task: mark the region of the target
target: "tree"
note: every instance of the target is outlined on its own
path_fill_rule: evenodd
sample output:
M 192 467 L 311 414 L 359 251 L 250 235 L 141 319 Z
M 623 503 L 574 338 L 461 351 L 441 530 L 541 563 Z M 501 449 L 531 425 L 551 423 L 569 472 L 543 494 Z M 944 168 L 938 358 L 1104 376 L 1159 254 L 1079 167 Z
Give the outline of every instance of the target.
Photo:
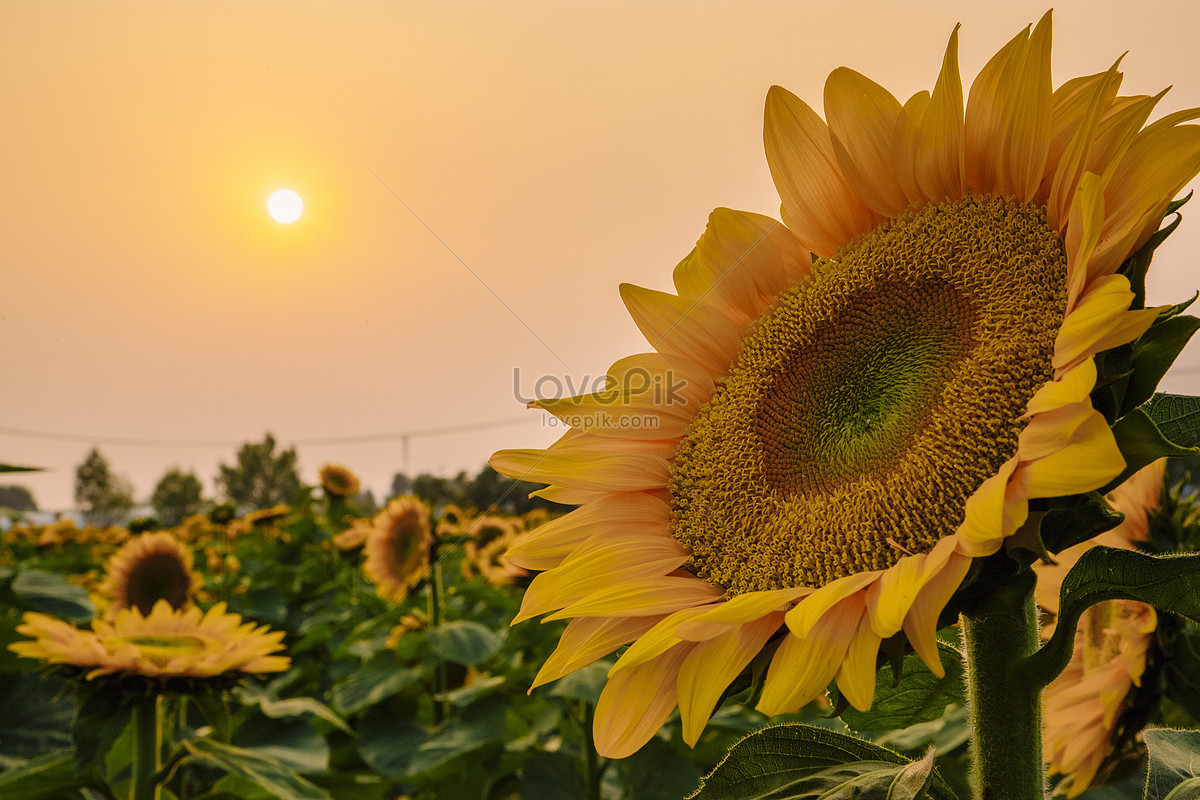
M 398 472 L 394 474 L 389 495 L 389 499 L 403 496 L 408 496 L 413 494 L 413 480 L 406 474 L 402 472 Z
M 116 523 L 123 514 L 134 507 L 133 488 L 127 479 L 112 472 L 107 459 L 94 447 L 76 470 L 75 485 L 75 503 L 87 522 L 99 525 L 110 525 Z
M 30 490 L 24 486 L 14 485 L 0 485 L 0 508 L 5 508 L 17 511 L 37 511 L 37 505 Z
M 275 454 L 276 439 L 268 432 L 261 443 L 244 443 L 237 453 L 237 464 L 233 466 L 222 465 L 216 482 L 228 498 L 243 511 L 269 508 L 276 505 L 293 503 L 301 487 L 301 482 L 297 469 L 297 457 L 294 447 Z
M 491 509 L 519 515 L 536 508 L 557 509 L 565 510 L 566 507 L 539 497 L 530 497 L 531 493 L 543 487 L 543 485 L 512 479 L 498 473 L 489 465 L 484 465 L 478 474 L 464 485 L 464 490 L 470 504 L 480 511 Z
M 168 527 L 178 525 L 187 517 L 203 511 L 206 505 L 203 499 L 203 491 L 201 483 L 194 473 L 185 472 L 174 466 L 158 482 L 151 497 L 151 504 L 160 523 Z

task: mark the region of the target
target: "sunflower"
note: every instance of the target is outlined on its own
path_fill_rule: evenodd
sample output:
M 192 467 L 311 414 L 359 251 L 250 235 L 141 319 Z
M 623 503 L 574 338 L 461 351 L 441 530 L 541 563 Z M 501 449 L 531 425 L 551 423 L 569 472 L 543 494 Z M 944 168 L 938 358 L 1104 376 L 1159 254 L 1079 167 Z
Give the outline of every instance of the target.
M 121 609 L 136 608 L 144 615 L 148 615 L 158 601 L 164 600 L 174 609 L 184 608 L 191 604 L 194 593 L 204 581 L 194 569 L 194 553 L 167 531 L 140 535 L 129 540 L 111 557 L 106 566 L 106 577 L 100 588 L 100 593 L 112 599 L 107 614 L 111 616 Z
M 290 658 L 274 654 L 283 649 L 283 632 L 271 632 L 267 627 L 242 622 L 241 615 L 225 612 L 225 603 L 219 603 L 203 614 L 196 606 L 180 611 L 162 599 L 146 616 L 135 607 L 120 610 L 112 621 L 97 619 L 92 622 L 92 630 L 83 630 L 56 618 L 36 612 L 27 612 L 16 631 L 35 640 L 10 644 L 9 649 L 22 656 L 83 669 L 89 680 L 104 675 L 121 674 L 160 679 L 185 678 L 210 678 L 237 673 L 265 673 L 287 670 Z
M 424 576 L 429 566 L 429 552 L 433 541 L 429 509 L 416 497 L 400 497 L 392 500 L 385 509 L 376 516 L 364 542 L 365 559 L 363 565 L 364 574 L 376 585 L 378 595 L 396 601 L 402 600 L 412 586 Z
M 1140 687 L 1148 652 L 1155 640 L 1158 620 L 1153 606 L 1130 600 L 1108 600 L 1089 607 L 1077 623 L 1073 655 L 1066 669 L 1046 689 L 1043 698 L 1045 717 L 1043 748 L 1051 772 L 1067 776 L 1066 795 L 1072 799 L 1089 787 L 1112 750 L 1113 737 L 1121 713 L 1129 706 L 1134 688 Z M 1037 596 L 1039 605 L 1049 614 L 1057 614 L 1061 584 L 1067 572 L 1085 551 L 1097 545 L 1128 548 L 1148 540 L 1149 518 L 1159 508 L 1166 462 L 1162 459 L 1142 469 L 1109 495 L 1109 503 L 1126 517 L 1118 527 L 1057 554 L 1055 564 L 1034 566 L 1038 575 Z M 1054 629 L 1052 623 L 1041 632 L 1047 639 Z
M 831 73 L 825 87 L 825 119 L 779 86 L 767 92 L 764 137 L 768 166 L 782 200 L 782 223 L 761 215 L 718 208 L 696 246 L 674 271 L 675 294 L 622 285 L 625 306 L 656 351 L 618 360 L 602 393 L 532 403 L 575 426 L 547 450 L 501 450 L 490 464 L 509 477 L 549 484 L 540 497 L 582 507 L 529 533 L 507 554 L 514 563 L 537 571 L 515 622 L 541 615 L 572 620 L 534 685 L 556 679 L 626 644 L 595 710 L 599 752 L 616 758 L 635 752 L 679 706 L 685 740 L 694 745 L 725 688 L 770 641 L 775 647 L 757 708 L 770 715 L 796 710 L 835 682 L 851 706 L 870 707 L 881 640 L 902 634 L 936 674 L 943 674 L 934 638 L 938 618 L 975 559 L 991 555 L 1024 523 L 1031 500 L 1093 491 L 1110 483 L 1126 466 L 1105 417 L 1091 405 L 1097 354 L 1132 341 L 1150 326 L 1159 310 L 1139 308 L 1121 265 L 1157 230 L 1169 202 L 1200 168 L 1200 127 L 1179 124 L 1200 111 L 1178 112 L 1143 128 L 1159 97 L 1120 96 L 1118 67 L 1051 87 L 1051 18 L 1012 39 L 979 73 L 964 107 L 954 30 L 934 87 L 901 103 L 878 84 L 845 67 Z
M 335 497 L 346 498 L 352 497 L 360 491 L 360 481 L 356 474 L 345 466 L 333 464 L 326 464 L 320 469 L 319 478 L 322 488 L 327 495 Z

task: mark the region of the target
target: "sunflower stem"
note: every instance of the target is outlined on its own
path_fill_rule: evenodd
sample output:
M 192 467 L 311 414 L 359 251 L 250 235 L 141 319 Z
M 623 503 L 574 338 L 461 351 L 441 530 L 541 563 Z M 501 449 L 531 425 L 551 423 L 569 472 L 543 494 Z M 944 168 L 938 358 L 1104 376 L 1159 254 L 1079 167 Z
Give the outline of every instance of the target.
M 158 800 L 161 796 L 161 789 L 156 779 L 160 766 L 161 748 L 159 726 L 159 712 L 161 696 L 155 695 L 136 702 L 133 709 L 132 719 L 133 731 L 133 746 L 131 770 L 130 800 Z
M 600 788 L 602 773 L 599 763 L 599 758 L 595 745 L 593 728 L 594 724 L 594 706 L 586 701 L 581 701 L 581 709 L 582 727 L 585 743 L 585 756 L 583 766 L 584 771 L 585 797 L 589 800 L 600 800 Z
M 984 598 L 962 617 L 971 736 L 971 787 L 973 800 L 1045 800 L 1046 780 L 1042 748 L 1041 686 L 1025 678 L 1018 666 L 1038 647 L 1038 632 L 1033 590 L 1035 580 L 1032 572 L 1027 571 Z
M 431 628 L 435 629 L 441 624 L 442 618 L 444 585 L 441 562 L 436 555 L 437 547 L 432 547 L 430 553 L 433 563 L 431 567 L 432 579 L 428 585 L 428 610 Z M 434 674 L 435 686 L 435 697 L 443 695 L 447 690 L 448 683 L 447 668 L 445 661 L 439 661 Z M 435 725 L 440 725 L 448 716 L 448 702 L 443 699 L 435 699 L 433 703 L 434 721 Z

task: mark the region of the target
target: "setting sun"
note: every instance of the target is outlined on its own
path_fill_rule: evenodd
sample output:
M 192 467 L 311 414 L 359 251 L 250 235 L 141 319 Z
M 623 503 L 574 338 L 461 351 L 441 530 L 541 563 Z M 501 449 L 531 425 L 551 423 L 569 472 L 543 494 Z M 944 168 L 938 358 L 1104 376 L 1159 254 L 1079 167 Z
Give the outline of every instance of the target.
M 289 224 L 297 220 L 303 212 L 303 203 L 301 197 L 292 190 L 283 189 L 273 193 L 270 197 L 267 205 L 270 216 L 279 223 Z

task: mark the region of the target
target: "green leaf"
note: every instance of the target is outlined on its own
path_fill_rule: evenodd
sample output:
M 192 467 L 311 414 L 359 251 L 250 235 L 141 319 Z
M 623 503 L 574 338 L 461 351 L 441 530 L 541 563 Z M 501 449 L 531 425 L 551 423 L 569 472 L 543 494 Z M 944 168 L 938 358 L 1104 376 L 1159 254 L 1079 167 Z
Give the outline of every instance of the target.
M 691 797 L 698 800 L 797 800 L 801 798 L 884 797 L 909 761 L 895 752 L 856 738 L 817 727 L 795 724 L 768 727 L 741 740 L 702 782 L 700 788 Z M 935 777 L 927 793 L 938 800 L 951 800 L 955 795 Z M 855 796 L 854 791 L 866 792 Z
M 578 760 L 561 752 L 534 751 L 526 761 L 521 771 L 521 797 L 542 800 L 575 800 L 586 795 L 582 779 L 576 767 Z
M 464 620 L 445 623 L 426 632 L 426 639 L 434 653 L 443 660 L 469 666 L 475 666 L 496 654 L 503 645 L 503 638 L 495 632 L 479 623 Z
M 364 761 L 376 772 L 384 776 L 398 778 L 407 775 L 414 752 L 428 737 L 428 733 L 412 718 L 399 716 L 392 710 L 379 705 L 370 709 L 363 717 L 358 726 L 358 751 Z
M 635 753 L 619 762 L 619 768 L 628 790 L 628 800 L 677 800 L 696 790 L 700 777 L 699 772 L 685 756 L 661 738 L 655 737 Z
M 259 717 L 250 719 L 239 728 L 236 738 L 236 744 L 246 751 L 272 759 L 298 772 L 309 773 L 320 773 L 329 769 L 330 749 L 324 737 L 314 729 L 309 719 L 294 718 L 281 720 Z
M 888 791 L 887 800 L 913 800 L 926 795 L 926 789 L 930 781 L 934 764 L 935 749 L 930 748 L 922 759 L 912 762 L 903 768 L 893 781 Z
M 69 792 L 87 784 L 77 774 L 74 767 L 75 756 L 72 748 L 63 748 L 33 759 L 26 763 L 0 773 L 0 796 L 7 800 L 60 800 Z
M 277 719 L 309 714 L 317 717 L 348 733 L 353 731 L 342 718 L 326 705 L 310 697 L 301 697 L 285 699 L 273 699 L 262 687 L 251 685 L 244 685 L 235 690 L 236 698 L 245 705 L 258 705 L 266 716 Z
M 5 464 L 0 464 L 0 473 L 32 472 L 33 471 L 43 471 L 43 468 L 22 466 L 17 466 Z
M 418 669 L 402 667 L 393 652 L 387 651 L 378 654 L 360 669 L 332 688 L 332 704 L 339 713 L 347 715 L 376 704 L 416 683 L 422 675 Z
M 186 740 L 184 746 L 193 759 L 210 765 L 229 773 L 240 775 L 253 781 L 259 786 L 282 800 L 333 800 L 328 793 L 301 777 L 292 770 L 278 761 L 244 749 L 205 738 Z
M 448 702 L 457 707 L 466 707 L 479 700 L 492 694 L 500 687 L 507 683 L 507 677 L 503 675 L 495 675 L 493 676 L 482 676 L 468 684 L 449 691 L 434 695 L 433 699 Z
M 72 726 L 72 733 L 75 745 L 76 768 L 82 774 L 101 774 L 100 766 L 104 758 L 130 722 L 133 706 L 127 694 L 90 685 L 80 693 L 79 704 Z
M 71 699 L 57 696 L 63 683 L 36 674 L 20 673 L 4 675 L 0 680 L 0 764 L 7 758 L 25 759 L 71 745 L 71 723 L 76 705 Z
M 1185 731 L 1166 729 L 1148 729 L 1143 733 L 1149 754 L 1149 769 L 1146 787 L 1146 800 L 1193 800 L 1200 796 L 1200 731 Z
M 87 590 L 70 582 L 63 576 L 35 569 L 22 569 L 17 572 L 9 587 L 16 596 L 18 606 L 23 609 L 35 611 L 75 622 L 85 622 L 93 618 L 96 610 L 88 595 Z
M 1126 390 L 1122 412 L 1126 413 L 1150 399 L 1161 380 L 1192 336 L 1200 327 L 1200 318 L 1183 315 L 1159 320 L 1132 344 L 1134 368 Z
M 1163 631 L 1160 625 L 1160 642 L 1163 646 L 1163 679 L 1161 683 L 1165 697 L 1181 707 L 1194 718 L 1200 719 L 1200 627 L 1186 623 L 1180 630 L 1170 637 L 1168 641 L 1163 641 Z
M 494 698 L 468 710 L 463 717 L 453 721 L 418 747 L 409 764 L 409 777 L 421 776 L 427 779 L 437 779 L 446 776 L 449 767 L 465 756 L 477 754 L 471 759 L 477 763 L 483 755 L 480 751 L 491 750 L 498 752 L 503 749 L 505 736 L 504 721 L 505 701 L 501 698 Z
M 1058 618 L 1052 638 L 1026 662 L 1023 668 L 1047 683 L 1065 668 L 1072 654 L 1077 623 L 1085 610 L 1093 604 L 1112 599 L 1129 599 L 1146 603 L 1160 610 L 1178 614 L 1194 621 L 1200 621 L 1200 554 L 1153 556 L 1135 551 L 1097 545 L 1084 552 L 1065 577 L 1061 587 Z
M 613 663 L 609 660 L 602 660 L 585 666 L 553 682 L 549 695 L 586 702 L 594 706 L 598 701 L 600 694 L 607 682 L 608 673 Z
M 871 708 L 865 712 L 850 708 L 840 714 L 843 721 L 854 731 L 886 731 L 906 728 L 914 724 L 933 721 L 942 717 L 948 704 L 965 702 L 962 654 L 957 649 L 943 642 L 939 642 L 939 653 L 946 676 L 940 678 L 936 677 L 915 653 L 907 654 L 903 661 L 901 678 L 896 682 L 891 664 L 884 666 L 877 674 L 875 693 Z
M 1194 448 L 1200 445 L 1200 398 L 1180 395 L 1158 393 L 1154 395 L 1145 406 L 1147 413 L 1165 437 L 1174 444 L 1186 448 Z
M 1155 250 L 1179 225 L 1183 217 L 1175 212 L 1190 198 L 1190 194 L 1175 204 L 1169 205 L 1163 219 L 1175 213 L 1175 217 L 1169 224 L 1155 232 L 1139 250 L 1127 259 L 1119 271 L 1129 279 L 1135 298 L 1132 307 L 1137 309 L 1145 306 L 1145 278 Z
M 1126 462 L 1125 470 L 1102 491 L 1106 492 L 1119 485 L 1143 467 L 1160 458 L 1200 455 L 1200 398 L 1157 394 L 1147 403 L 1128 413 L 1113 425 L 1112 432 Z

